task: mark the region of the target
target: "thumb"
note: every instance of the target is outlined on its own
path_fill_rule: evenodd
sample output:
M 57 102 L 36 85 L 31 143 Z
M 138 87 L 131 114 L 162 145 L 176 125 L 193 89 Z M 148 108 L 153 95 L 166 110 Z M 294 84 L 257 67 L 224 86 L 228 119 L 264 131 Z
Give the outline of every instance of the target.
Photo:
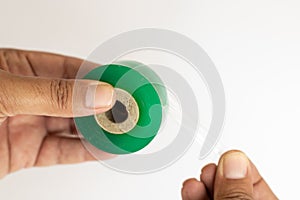
M 217 170 L 215 179 L 214 194 L 214 199 L 217 200 L 234 199 L 239 200 L 237 199 L 244 200 L 253 200 L 253 184 L 251 172 L 251 167 L 250 162 L 245 154 L 239 151 L 229 151 L 222 156 L 219 162 Z
M 106 83 L 92 80 L 51 79 L 47 78 L 37 77 L 19 76 L 0 70 L 0 117 L 12 116 L 20 114 L 53 116 L 64 117 L 84 116 L 107 111 L 112 107 L 114 94 L 114 90 L 112 86 Z

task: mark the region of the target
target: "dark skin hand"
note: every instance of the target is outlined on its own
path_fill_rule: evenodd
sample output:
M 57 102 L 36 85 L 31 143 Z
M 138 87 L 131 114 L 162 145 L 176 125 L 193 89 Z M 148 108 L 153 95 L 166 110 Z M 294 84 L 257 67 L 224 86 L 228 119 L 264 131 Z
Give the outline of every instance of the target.
M 80 59 L 47 53 L 6 49 L 0 49 L 0 178 L 12 172 L 25 168 L 37 166 L 47 166 L 51 165 L 76 163 L 93 160 L 95 159 L 86 151 L 77 135 L 72 118 L 74 115 L 72 108 L 72 88 L 76 74 L 83 61 Z M 77 116 L 87 115 L 97 112 L 103 112 L 111 108 L 112 100 L 105 102 L 108 104 L 94 109 L 81 109 Z M 111 93 L 106 92 L 111 100 L 112 96 L 111 86 L 103 84 Z M 111 156 L 102 152 L 103 160 Z M 82 82 L 83 88 L 90 82 Z M 96 84 L 101 83 L 93 81 L 92 83 Z
M 202 168 L 200 178 L 200 180 L 193 178 L 186 180 L 183 184 L 182 191 L 182 199 L 185 200 L 230 200 L 228 199 L 237 200 L 276 200 L 278 199 L 272 191 L 266 182 L 262 177 L 255 166 L 243 152 L 236 150 L 232 150 L 223 154 L 220 159 L 218 165 L 214 164 L 209 164 Z

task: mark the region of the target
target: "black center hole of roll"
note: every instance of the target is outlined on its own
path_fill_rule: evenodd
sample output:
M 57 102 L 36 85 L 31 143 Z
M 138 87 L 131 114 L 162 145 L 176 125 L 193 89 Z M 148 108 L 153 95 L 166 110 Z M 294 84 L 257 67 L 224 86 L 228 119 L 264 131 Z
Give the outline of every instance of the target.
M 116 123 L 121 123 L 125 121 L 128 117 L 128 112 L 124 104 L 123 105 L 120 101 L 116 101 L 116 102 L 112 108 L 113 109 L 111 109 L 105 113 L 106 116 L 111 122 Z

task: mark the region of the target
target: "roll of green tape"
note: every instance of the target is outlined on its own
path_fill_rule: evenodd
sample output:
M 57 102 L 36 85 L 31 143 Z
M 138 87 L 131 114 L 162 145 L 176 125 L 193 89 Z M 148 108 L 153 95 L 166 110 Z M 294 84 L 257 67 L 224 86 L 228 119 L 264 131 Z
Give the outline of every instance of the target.
M 168 101 L 166 89 L 164 84 L 160 77 L 150 68 L 146 65 L 142 63 L 136 61 L 128 60 L 123 60 L 116 63 L 122 65 L 127 66 L 137 71 L 141 74 L 145 76 L 154 87 L 158 93 L 159 96 L 162 104 L 162 106 L 167 106 Z
M 109 64 L 94 69 L 87 74 L 84 78 L 85 79 L 97 80 L 109 83 L 116 88 L 122 89 L 132 95 L 138 106 L 139 112 L 139 117 L 135 126 L 128 132 L 121 134 L 113 134 L 103 129 L 98 123 L 95 116 L 78 117 L 74 119 L 78 129 L 87 141 L 97 148 L 106 152 L 114 154 L 126 154 L 135 152 L 142 149 L 151 142 L 159 130 L 162 119 L 162 102 L 166 101 L 164 96 L 161 99 L 156 88 L 151 83 L 153 79 L 153 73 L 150 74 L 151 78 L 150 79 L 133 68 L 125 66 L 122 64 Z

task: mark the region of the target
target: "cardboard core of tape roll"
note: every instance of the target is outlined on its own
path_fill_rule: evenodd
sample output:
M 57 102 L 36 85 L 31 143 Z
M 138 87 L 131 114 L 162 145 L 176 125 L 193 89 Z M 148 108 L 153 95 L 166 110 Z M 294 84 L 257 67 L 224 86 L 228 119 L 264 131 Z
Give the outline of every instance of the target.
M 121 134 L 126 133 L 133 129 L 136 125 L 138 121 L 139 117 L 139 109 L 137 104 L 135 100 L 127 91 L 117 88 L 115 88 L 116 102 L 112 109 L 104 113 L 99 114 L 95 115 L 96 120 L 100 127 L 107 131 L 107 132 L 115 134 Z

